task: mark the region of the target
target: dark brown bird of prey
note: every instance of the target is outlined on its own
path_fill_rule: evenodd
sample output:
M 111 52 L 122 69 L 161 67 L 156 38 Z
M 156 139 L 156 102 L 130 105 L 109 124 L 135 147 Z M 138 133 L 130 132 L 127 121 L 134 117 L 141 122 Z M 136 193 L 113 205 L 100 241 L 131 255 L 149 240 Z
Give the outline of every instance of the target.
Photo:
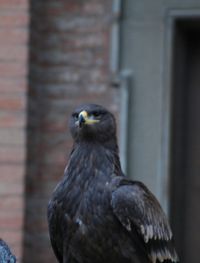
M 102 106 L 91 104 L 87 104 L 76 109 L 72 114 L 70 121 L 70 128 L 74 143 L 67 167 L 64 172 L 64 176 L 55 189 L 48 206 L 48 219 L 50 238 L 53 249 L 59 263 L 148 263 L 171 262 L 178 262 L 178 258 L 173 245 L 172 234 L 168 221 L 160 205 L 154 195 L 149 191 L 145 185 L 140 182 L 130 180 L 125 177 L 121 169 L 118 153 L 118 147 L 116 137 L 116 123 L 113 115 Z

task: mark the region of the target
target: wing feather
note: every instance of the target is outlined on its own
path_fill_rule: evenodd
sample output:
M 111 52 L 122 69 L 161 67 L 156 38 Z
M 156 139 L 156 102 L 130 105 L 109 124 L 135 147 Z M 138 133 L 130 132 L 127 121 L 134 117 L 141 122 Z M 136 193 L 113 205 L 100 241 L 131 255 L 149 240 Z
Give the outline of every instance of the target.
M 114 213 L 127 231 L 131 232 L 134 227 L 143 239 L 145 245 L 148 251 L 149 256 L 152 262 L 156 262 L 157 259 L 160 263 L 166 260 L 171 260 L 171 262 L 178 262 L 178 257 L 175 250 L 173 246 L 172 236 L 172 232 L 168 222 L 167 218 L 155 196 L 140 182 L 135 182 L 124 179 L 123 178 L 117 188 L 113 191 L 112 195 L 112 199 L 111 203 Z

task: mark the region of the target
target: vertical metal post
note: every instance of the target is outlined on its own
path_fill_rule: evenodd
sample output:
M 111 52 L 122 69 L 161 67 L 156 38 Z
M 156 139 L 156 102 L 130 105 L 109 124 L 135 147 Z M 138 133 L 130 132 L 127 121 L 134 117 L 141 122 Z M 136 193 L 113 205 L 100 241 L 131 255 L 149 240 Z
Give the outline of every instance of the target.
M 119 52 L 120 42 L 120 24 L 119 22 L 121 14 L 121 0 L 113 0 L 112 12 L 113 18 L 113 22 L 111 32 L 111 49 L 110 65 L 111 71 L 113 75 L 117 75 L 117 74 L 119 70 L 119 56 L 120 50 Z
M 120 96 L 121 100 L 120 119 L 120 157 L 121 161 L 122 169 L 127 176 L 128 174 L 128 164 L 129 160 L 128 155 L 128 144 L 130 137 L 130 127 L 129 123 L 130 117 L 130 111 L 131 111 L 130 107 L 131 103 L 130 102 L 131 98 L 132 78 L 132 72 L 129 70 L 123 70 L 120 75 Z
M 113 77 L 113 86 L 120 88 L 120 137 L 119 141 L 120 153 L 120 157 L 123 171 L 126 175 L 128 172 L 128 147 L 129 129 L 129 125 L 128 121 L 129 117 L 130 102 L 131 80 L 131 75 L 132 77 L 131 71 L 127 70 L 122 70 L 120 73 L 120 23 L 122 4 L 122 0 L 113 0 L 113 6 L 112 10 L 113 16 L 113 21 L 111 33 L 111 51 L 110 66 Z

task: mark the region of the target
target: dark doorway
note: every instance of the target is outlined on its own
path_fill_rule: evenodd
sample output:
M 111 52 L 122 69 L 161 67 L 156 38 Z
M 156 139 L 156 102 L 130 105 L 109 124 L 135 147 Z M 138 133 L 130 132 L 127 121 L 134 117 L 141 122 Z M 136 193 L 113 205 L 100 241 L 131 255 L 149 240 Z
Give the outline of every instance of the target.
M 184 20 L 177 20 L 175 24 L 174 39 L 172 97 L 173 102 L 172 115 L 172 125 L 171 180 L 171 220 L 176 239 L 176 244 L 182 263 L 199 263 L 200 237 L 200 19 L 186 19 Z

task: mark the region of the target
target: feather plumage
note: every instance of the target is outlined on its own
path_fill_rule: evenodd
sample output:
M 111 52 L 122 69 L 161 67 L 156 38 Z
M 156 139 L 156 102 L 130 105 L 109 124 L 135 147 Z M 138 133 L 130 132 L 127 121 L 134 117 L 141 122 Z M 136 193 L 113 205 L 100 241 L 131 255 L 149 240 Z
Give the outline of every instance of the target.
M 60 263 L 100 263 L 104 262 L 117 263 L 141 263 L 174 262 L 179 261 L 174 248 L 171 230 L 166 217 L 158 202 L 151 192 L 141 182 L 136 182 L 126 179 L 122 173 L 118 153 L 118 149 L 116 137 L 116 129 L 115 120 L 112 114 L 102 107 L 94 104 L 90 104 L 82 106 L 75 110 L 70 120 L 70 129 L 74 140 L 74 144 L 64 176 L 54 191 L 48 206 L 48 218 L 50 238 L 55 255 Z

